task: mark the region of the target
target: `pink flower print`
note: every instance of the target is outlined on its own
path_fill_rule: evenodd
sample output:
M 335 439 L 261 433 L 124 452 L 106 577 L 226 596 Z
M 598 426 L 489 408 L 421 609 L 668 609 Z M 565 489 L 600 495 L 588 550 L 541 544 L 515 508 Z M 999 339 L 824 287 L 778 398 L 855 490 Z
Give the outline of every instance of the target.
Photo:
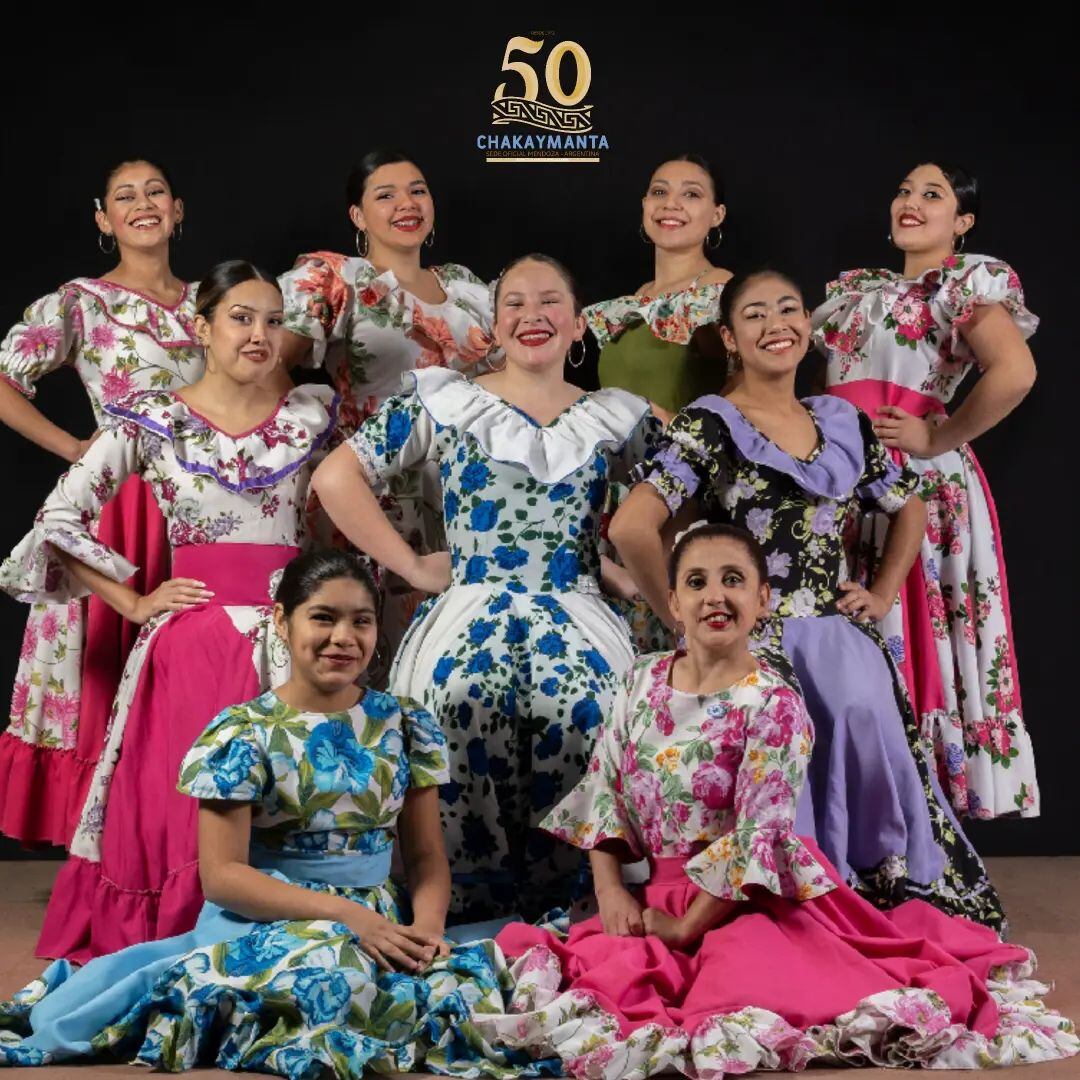
M 39 630 L 40 637 L 50 644 L 54 642 L 59 630 L 59 621 L 56 613 L 54 609 L 50 607 L 46 612 L 41 622 Z
M 112 326 L 108 323 L 95 325 L 91 330 L 89 336 L 90 344 L 95 348 L 108 350 L 113 348 L 116 343 L 116 334 Z
M 101 382 L 102 399 L 108 404 L 122 399 L 134 393 L 138 388 L 130 371 L 113 370 L 103 374 Z
M 466 344 L 459 346 L 458 351 L 458 358 L 462 364 L 474 364 L 488 355 L 492 348 L 492 338 L 478 326 L 470 326 L 467 332 Z
M 261 513 L 264 518 L 272 517 L 277 513 L 280 508 L 280 497 L 276 494 L 264 501 L 261 506 Z
M 421 347 L 422 357 L 417 363 L 417 367 L 433 366 L 446 366 L 448 361 L 454 359 L 458 351 L 456 342 L 448 323 L 439 317 L 427 315 L 417 304 L 412 310 L 412 326 L 407 336 Z
M 688 804 L 681 802 L 675 804 L 670 808 L 675 822 L 679 825 L 685 825 L 689 820 L 691 812 Z
M 601 1046 L 583 1055 L 570 1059 L 565 1063 L 570 1076 L 583 1078 L 602 1075 L 601 1071 L 611 1062 L 615 1053 L 615 1046 L 609 1043 Z
M 158 494 L 163 501 L 170 504 L 175 501 L 178 493 L 178 488 L 175 482 L 171 479 L 165 478 L 160 483 L 158 487 Z
M 921 340 L 933 326 L 933 320 L 929 307 L 924 300 L 922 290 L 912 289 L 897 299 L 891 310 L 891 314 L 897 325 L 898 334 L 910 341 Z
M 36 652 L 38 641 L 38 624 L 31 618 L 28 622 L 25 630 L 20 652 L 20 659 L 24 661 L 29 661 L 33 660 Z
M 546 970 L 558 966 L 556 958 L 550 950 L 542 946 L 536 946 L 529 950 L 518 972 L 519 976 L 535 970 Z
M 926 1035 L 936 1034 L 948 1026 L 950 1019 L 948 1012 L 937 1008 L 924 992 L 915 991 L 910 993 L 901 992 L 894 1004 L 894 1012 L 897 1020 L 902 1024 Z
M 46 326 L 31 325 L 20 334 L 15 344 L 16 351 L 24 358 L 43 357 L 49 354 L 61 342 L 61 332 L 54 327 Z
M 781 690 L 773 694 L 767 707 L 760 716 L 757 725 L 759 732 L 768 746 L 778 748 L 790 744 L 796 735 L 806 730 L 808 726 L 807 717 L 796 695 L 789 691 Z
M 77 724 L 79 712 L 79 695 L 74 692 L 67 694 L 48 691 L 44 694 L 42 701 L 43 713 L 47 722 L 61 729 L 61 740 L 65 750 L 75 746 Z
M 701 763 L 692 776 L 691 787 L 694 798 L 708 808 L 714 810 L 729 808 L 735 781 L 734 773 L 721 758 Z
M 776 871 L 775 844 L 776 833 L 772 830 L 762 830 L 753 833 L 751 840 L 751 858 L 761 866 L 770 871 Z
M 11 706 L 10 727 L 17 730 L 23 724 L 24 716 L 30 696 L 31 685 L 28 679 L 21 679 L 16 681 L 13 692 Z
M 766 801 L 773 806 L 785 805 L 793 803 L 794 797 L 793 789 L 780 771 L 776 770 L 766 776 L 762 784 L 758 786 L 755 798 L 755 802 L 760 805 Z

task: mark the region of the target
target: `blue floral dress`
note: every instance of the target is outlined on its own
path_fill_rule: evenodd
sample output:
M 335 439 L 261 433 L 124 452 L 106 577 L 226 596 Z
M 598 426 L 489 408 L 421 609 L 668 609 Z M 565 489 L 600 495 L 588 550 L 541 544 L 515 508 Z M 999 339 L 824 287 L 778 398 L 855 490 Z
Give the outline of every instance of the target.
M 411 392 L 389 400 L 349 441 L 374 487 L 427 461 L 438 462 L 452 571 L 451 588 L 422 605 L 400 648 L 389 683 L 395 693 L 421 701 L 440 723 L 449 743 L 450 780 L 442 789 L 444 830 L 455 883 L 451 909 L 457 921 L 481 920 L 516 913 L 531 917 L 567 900 L 581 857 L 536 828 L 541 818 L 583 775 L 600 719 L 609 711 L 620 677 L 633 662 L 627 626 L 600 594 L 599 517 L 609 485 L 650 454 L 660 428 L 644 399 L 615 388 L 584 395 L 545 427 L 480 386 L 451 371 L 431 369 L 406 375 Z
M 172 1072 L 212 1063 L 223 1069 L 267 1072 L 299 1080 L 327 1072 L 340 1077 L 424 1068 L 453 1075 L 501 1075 L 524 1054 L 482 1048 L 469 1019 L 471 1012 L 502 1012 L 505 965 L 491 941 L 458 947 L 419 976 L 379 972 L 345 925 L 327 920 L 253 922 L 208 903 L 192 933 L 128 948 L 92 961 L 77 972 L 61 960 L 0 1009 L 0 1065 L 36 1065 L 74 1059 L 115 1058 Z M 370 689 L 350 711 L 330 714 L 300 712 L 270 692 L 219 714 L 183 761 L 179 789 L 195 798 L 253 803 L 251 863 L 299 886 L 346 897 L 396 922 L 404 922 L 403 899 L 386 877 L 395 827 L 407 791 L 447 781 L 445 738 L 427 713 L 413 704 Z

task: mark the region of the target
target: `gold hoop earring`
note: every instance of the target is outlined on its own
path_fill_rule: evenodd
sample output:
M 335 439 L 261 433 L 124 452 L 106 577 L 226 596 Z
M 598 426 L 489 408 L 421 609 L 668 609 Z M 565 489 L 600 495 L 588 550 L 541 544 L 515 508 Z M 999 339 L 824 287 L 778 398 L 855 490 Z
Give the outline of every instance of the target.
M 369 242 L 366 230 L 357 229 L 356 234 L 355 242 L 357 254 L 362 258 L 367 258 L 369 247 Z M 363 248 L 361 251 L 361 237 L 363 237 Z
M 585 348 L 583 340 L 579 339 L 572 344 L 566 355 L 566 362 L 573 368 L 578 368 L 583 364 L 585 357 Z M 574 345 L 580 345 L 580 351 L 576 360 L 574 358 Z
M 502 363 L 496 367 L 493 363 L 489 363 L 488 368 L 489 372 L 498 372 L 504 370 L 507 364 L 507 356 L 505 352 L 502 353 Z
M 966 234 L 960 234 L 959 236 L 954 238 L 953 249 L 954 253 L 963 253 L 966 239 Z
M 713 230 L 711 228 L 707 234 L 706 243 L 706 247 L 710 250 L 714 250 L 720 246 L 722 239 L 722 230 L 718 225 L 715 229 L 716 234 L 714 242 L 711 238 Z
M 435 230 L 433 226 L 428 235 L 423 242 L 423 246 L 429 248 L 433 247 L 435 236 Z
M 114 235 L 99 232 L 97 243 L 102 253 L 108 255 L 114 253 L 116 249 L 116 240 Z M 103 242 L 106 237 L 111 241 L 111 246 L 107 248 Z

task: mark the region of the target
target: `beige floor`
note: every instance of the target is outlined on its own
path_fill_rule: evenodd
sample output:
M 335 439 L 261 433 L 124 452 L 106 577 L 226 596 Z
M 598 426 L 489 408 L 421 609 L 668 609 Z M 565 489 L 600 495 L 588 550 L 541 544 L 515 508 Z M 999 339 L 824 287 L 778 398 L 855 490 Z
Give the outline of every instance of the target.
M 1048 1001 L 1061 1012 L 1080 1022 L 1080 858 L 989 858 L 989 869 L 1007 905 L 1013 927 L 1013 939 L 1034 949 L 1040 959 L 1040 977 L 1057 985 Z M 59 864 L 40 862 L 0 862 L 0 998 L 5 998 L 39 973 L 43 964 L 33 956 L 33 947 L 50 886 Z M 4 1076 L 33 1077 L 44 1080 L 79 1076 L 92 1080 L 138 1077 L 139 1073 L 129 1066 L 58 1066 L 47 1071 L 20 1069 L 5 1071 Z M 1023 1067 L 1016 1075 L 1034 1080 L 1066 1080 L 1080 1077 L 1080 1057 L 1067 1062 Z M 883 1069 L 853 1070 L 814 1069 L 807 1073 L 808 1080 L 857 1080 L 894 1075 Z M 188 1075 L 196 1077 L 227 1076 L 219 1070 L 197 1070 Z

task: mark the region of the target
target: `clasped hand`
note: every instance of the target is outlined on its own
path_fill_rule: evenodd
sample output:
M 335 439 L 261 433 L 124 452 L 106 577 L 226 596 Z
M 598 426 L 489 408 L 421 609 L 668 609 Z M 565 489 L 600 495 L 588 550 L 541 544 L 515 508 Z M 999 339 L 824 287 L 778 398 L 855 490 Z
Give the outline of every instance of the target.
M 674 917 L 654 908 L 644 908 L 626 888 L 612 888 L 598 895 L 599 912 L 604 932 L 614 936 L 655 936 L 670 947 L 683 948 L 701 936 L 700 931 L 690 925 L 687 920 Z
M 338 920 L 346 925 L 356 936 L 362 950 L 372 958 L 380 969 L 386 971 L 416 972 L 430 965 L 436 958 L 448 955 L 451 947 L 439 934 L 415 925 L 399 925 L 358 903 L 349 901 L 349 907 Z
M 898 406 L 883 406 L 877 410 L 877 418 L 873 420 L 873 428 L 876 435 L 886 447 L 898 449 L 917 458 L 929 458 L 936 455 L 935 444 L 938 430 L 935 425 L 924 419 L 914 416 Z

